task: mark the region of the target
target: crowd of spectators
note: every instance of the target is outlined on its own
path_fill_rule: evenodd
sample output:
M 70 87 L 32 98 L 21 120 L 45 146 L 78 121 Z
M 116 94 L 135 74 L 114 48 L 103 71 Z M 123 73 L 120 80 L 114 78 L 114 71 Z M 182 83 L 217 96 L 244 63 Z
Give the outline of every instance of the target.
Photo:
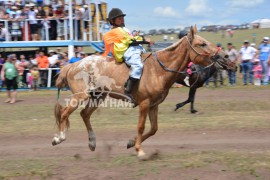
M 16 54 L 12 54 L 6 57 L 2 57 L 2 55 L 0 52 L 0 72 L 3 65 L 9 57 L 15 62 L 16 68 L 18 74 L 17 79 L 17 84 L 19 88 L 24 88 L 37 89 L 40 87 L 47 87 L 48 79 L 48 68 L 53 68 L 51 78 L 51 85 L 54 86 L 55 82 L 55 76 L 63 66 L 72 63 L 79 61 L 85 57 L 92 54 L 86 54 L 81 47 L 75 48 L 74 57 L 68 58 L 68 52 L 62 52 L 62 48 L 58 47 L 56 50 L 50 49 L 47 54 L 44 51 L 36 50 L 35 54 L 30 54 L 26 56 L 22 54 L 18 57 Z M 32 74 L 32 69 L 40 71 L 38 75 L 34 77 Z M 2 82 L 0 77 L 0 86 L 5 87 L 6 85 Z
M 56 0 L 52 0 L 48 5 L 43 3 L 43 1 L 38 0 L 34 3 L 31 1 L 24 0 L 26 1 L 20 1 L 14 2 L 10 1 L 6 2 L 0 2 L 0 41 L 18 41 L 31 40 L 46 40 L 46 32 L 48 32 L 48 40 L 63 40 L 65 34 L 64 23 L 66 20 L 67 26 L 67 36 L 69 32 L 68 27 L 69 22 L 68 13 L 68 4 L 65 4 L 63 0 L 62 1 Z M 74 31 L 76 32 L 75 36 L 78 40 L 82 40 L 82 30 L 87 32 L 89 27 L 89 21 L 94 22 L 95 12 L 96 11 L 92 12 L 92 17 L 91 21 L 89 12 L 90 8 L 88 5 L 84 4 L 76 5 L 78 4 L 73 3 L 72 10 L 73 8 L 73 17 Z M 102 14 L 101 5 L 99 2 L 98 6 L 99 12 L 102 18 L 101 21 L 105 20 Z
M 270 78 L 270 50 L 269 37 L 264 37 L 257 47 L 255 43 L 251 43 L 247 40 L 244 41 L 242 46 L 240 50 L 236 50 L 236 49 L 232 43 L 227 43 L 227 49 L 223 48 L 228 55 L 230 60 L 239 66 L 239 73 L 232 70 L 228 70 L 227 73 L 228 78 L 228 82 L 230 86 L 235 86 L 237 82 L 237 75 L 240 75 L 241 83 L 239 84 L 246 85 L 268 85 Z M 216 87 L 219 80 L 221 86 L 224 86 L 223 77 L 224 75 L 220 69 L 218 72 L 213 75 L 212 79 Z M 221 43 L 218 43 L 217 46 L 221 47 Z M 205 85 L 208 86 L 209 82 L 208 80 Z

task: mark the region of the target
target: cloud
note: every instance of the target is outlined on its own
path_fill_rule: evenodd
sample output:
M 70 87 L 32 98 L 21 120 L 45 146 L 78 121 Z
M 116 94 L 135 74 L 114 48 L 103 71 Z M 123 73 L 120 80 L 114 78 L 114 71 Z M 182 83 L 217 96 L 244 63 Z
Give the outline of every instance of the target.
M 154 13 L 158 15 L 158 16 L 167 17 L 173 17 L 177 18 L 180 17 L 180 14 L 175 10 L 171 7 L 169 6 L 165 7 L 157 7 L 154 9 Z
M 263 3 L 265 1 L 263 0 L 254 0 L 250 1 L 244 0 L 230 0 L 226 2 L 227 5 L 234 8 L 250 8 L 255 7 Z
M 207 4 L 207 0 L 190 0 L 188 7 L 185 10 L 185 11 L 188 15 L 196 17 L 206 17 L 210 16 L 213 11 Z

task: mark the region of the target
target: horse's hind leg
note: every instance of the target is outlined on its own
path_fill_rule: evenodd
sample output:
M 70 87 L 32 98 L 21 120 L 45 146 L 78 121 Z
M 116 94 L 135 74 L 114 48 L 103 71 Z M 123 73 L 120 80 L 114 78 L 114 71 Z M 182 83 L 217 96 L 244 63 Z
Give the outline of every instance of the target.
M 81 110 L 80 114 L 84 122 L 88 132 L 89 140 L 89 147 L 91 151 L 94 151 L 96 147 L 96 137 L 92 128 L 91 121 L 90 123 L 90 118 L 92 114 L 98 107 L 96 106 L 93 107 L 89 105 L 89 104 L 91 100 L 95 100 L 99 101 L 100 100 L 104 100 L 105 97 L 103 96 L 102 98 L 98 99 L 92 99 L 90 98 L 85 108 L 86 109 Z
M 77 109 L 79 101 L 75 98 L 73 98 L 69 101 L 69 105 L 63 109 L 62 110 L 60 106 L 60 114 L 58 118 L 56 116 L 58 123 L 57 121 L 58 127 L 60 132 L 59 135 L 56 134 L 53 139 L 52 141 L 52 145 L 56 145 L 61 143 L 62 142 L 66 139 L 65 131 L 69 126 L 69 121 L 68 119 L 71 113 Z

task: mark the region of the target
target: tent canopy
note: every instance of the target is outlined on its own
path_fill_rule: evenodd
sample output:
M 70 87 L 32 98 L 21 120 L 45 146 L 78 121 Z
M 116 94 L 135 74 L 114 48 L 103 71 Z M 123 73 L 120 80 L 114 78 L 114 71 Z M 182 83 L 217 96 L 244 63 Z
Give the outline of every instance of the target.
M 253 27 L 258 26 L 258 28 L 270 28 L 270 19 L 262 18 L 263 19 L 258 19 L 251 22 L 251 26 Z

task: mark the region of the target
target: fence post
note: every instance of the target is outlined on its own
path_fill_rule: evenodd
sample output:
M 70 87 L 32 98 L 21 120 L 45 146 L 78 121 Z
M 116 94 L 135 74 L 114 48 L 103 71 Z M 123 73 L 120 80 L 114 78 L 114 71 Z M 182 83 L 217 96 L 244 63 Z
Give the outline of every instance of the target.
M 51 82 L 52 72 L 52 68 L 48 68 L 48 77 L 47 88 L 50 88 L 51 86 Z

